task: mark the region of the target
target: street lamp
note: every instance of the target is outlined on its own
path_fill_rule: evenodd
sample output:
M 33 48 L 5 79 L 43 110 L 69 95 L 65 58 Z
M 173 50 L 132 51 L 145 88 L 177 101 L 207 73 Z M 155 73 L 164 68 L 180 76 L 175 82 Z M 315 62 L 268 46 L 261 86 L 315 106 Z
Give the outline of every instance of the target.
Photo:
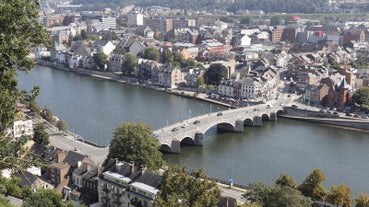
M 231 171 L 231 167 L 230 167 L 226 169 L 228 170 L 226 171 L 229 171 L 229 185 L 231 189 L 233 186 L 233 181 Z

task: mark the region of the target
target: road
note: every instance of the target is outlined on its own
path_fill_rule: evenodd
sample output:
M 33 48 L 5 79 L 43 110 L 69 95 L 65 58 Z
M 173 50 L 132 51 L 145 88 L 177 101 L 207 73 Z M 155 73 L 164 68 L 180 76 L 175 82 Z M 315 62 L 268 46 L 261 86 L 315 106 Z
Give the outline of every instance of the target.
M 91 159 L 93 161 L 97 164 L 99 163 L 102 164 L 107 156 L 108 154 L 109 148 L 107 147 L 104 148 L 96 147 L 92 145 L 79 141 L 73 136 L 69 134 L 65 135 L 62 134 L 64 133 L 60 133 L 58 129 L 54 126 L 50 124 L 46 124 L 45 127 L 46 127 L 46 131 L 49 135 L 49 140 L 51 145 L 57 147 L 61 149 L 70 150 L 76 151 L 84 155 L 88 155 Z M 40 123 L 40 119 L 33 119 L 33 123 L 35 124 Z

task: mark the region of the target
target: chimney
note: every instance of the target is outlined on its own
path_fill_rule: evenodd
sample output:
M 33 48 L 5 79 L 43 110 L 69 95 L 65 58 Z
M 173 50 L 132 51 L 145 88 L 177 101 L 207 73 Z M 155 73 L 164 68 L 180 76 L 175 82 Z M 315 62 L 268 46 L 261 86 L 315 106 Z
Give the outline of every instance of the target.
M 144 174 L 147 169 L 148 168 L 144 165 L 142 165 L 140 166 L 141 172 L 141 176 Z
M 132 161 L 128 163 L 130 164 L 130 170 L 131 174 L 134 174 L 135 170 L 135 166 L 133 161 Z
M 102 166 L 100 162 L 98 162 L 97 165 L 97 175 L 99 176 L 102 172 Z

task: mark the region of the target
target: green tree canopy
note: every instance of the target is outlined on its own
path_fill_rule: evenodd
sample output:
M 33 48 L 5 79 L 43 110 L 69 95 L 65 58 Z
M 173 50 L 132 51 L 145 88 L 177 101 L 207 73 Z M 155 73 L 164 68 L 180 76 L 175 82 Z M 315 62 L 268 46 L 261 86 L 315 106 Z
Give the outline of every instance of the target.
M 355 207 L 369 207 L 369 196 L 367 194 L 361 193 L 360 193 L 358 198 L 356 199 L 356 203 Z
M 331 186 L 331 190 L 327 197 L 327 201 L 333 204 L 338 206 L 339 205 L 345 207 L 351 207 L 352 205 L 353 200 L 352 197 L 352 192 L 350 188 L 344 184 L 343 185 L 342 183 L 337 186 Z
M 155 138 L 153 132 L 149 126 L 143 123 L 126 122 L 114 130 L 113 135 L 113 139 L 110 145 L 109 149 L 109 153 L 106 160 L 107 161 L 112 158 L 116 158 L 119 160 L 128 162 L 132 161 L 139 166 L 140 165 L 146 165 L 150 169 L 154 170 L 162 167 L 164 163 L 161 152 L 159 151 L 160 145 L 159 141 Z
M 277 185 L 273 187 L 260 183 L 253 183 L 250 187 L 250 192 L 246 193 L 246 197 L 257 204 L 261 206 L 276 207 L 311 207 L 312 203 L 313 203 L 311 199 L 302 195 L 298 190 L 291 188 L 287 186 L 281 186 Z
M 281 174 L 277 179 L 275 183 L 277 185 L 282 186 L 286 186 L 292 188 L 296 188 L 297 186 L 297 185 L 293 178 L 290 176 L 286 174 Z
M 216 64 L 211 64 L 207 71 L 205 72 L 205 76 L 204 74 L 206 84 L 211 85 L 219 85 L 222 79 L 226 77 L 228 72 L 227 68 L 223 65 L 219 63 L 214 63 Z
M 186 171 L 186 168 L 182 168 L 178 166 L 175 166 L 168 169 L 164 174 L 163 181 L 160 188 L 161 192 L 159 197 L 156 200 L 154 204 L 155 207 L 165 207 L 169 206 L 174 207 L 182 207 L 199 206 L 216 207 L 218 203 L 220 196 L 220 191 L 216 183 L 209 180 L 202 170 L 193 170 L 189 175 Z
M 57 120 L 56 127 L 57 127 L 59 131 L 66 131 L 68 128 L 67 124 L 63 121 L 59 120 L 58 122 Z
M 129 53 L 128 52 L 125 56 L 124 63 L 123 61 L 122 66 L 124 73 L 124 74 L 129 75 L 133 75 L 136 68 L 137 61 L 135 56 Z
M 23 207 L 72 207 L 77 206 L 79 205 L 75 205 L 72 201 L 64 202 L 62 199 L 62 194 L 59 193 L 54 190 L 48 189 L 43 189 L 39 191 L 31 194 L 30 196 L 25 198 L 24 200 Z
M 98 53 L 94 53 L 92 58 L 99 69 L 103 69 L 104 71 L 105 67 L 105 63 L 106 64 L 108 60 L 107 59 L 107 55 L 102 52 L 96 52 Z
M 54 116 L 50 109 L 46 108 L 44 108 L 41 112 L 41 114 L 40 114 L 42 118 L 49 122 L 53 123 L 55 120 Z
M 325 179 L 325 175 L 322 171 L 318 169 L 314 169 L 313 171 L 309 173 L 305 180 L 303 182 L 298 188 L 304 196 L 310 197 L 314 200 L 322 201 L 326 195 L 327 193 L 325 189 L 322 184 L 322 183 Z
M 38 17 L 39 1 L 33 0 L 2 0 L 0 3 L 0 77 L 0 135 L 0 146 L 3 150 L 0 156 L 0 169 L 7 168 L 22 168 L 27 166 L 29 162 L 19 157 L 22 150 L 22 145 L 27 139 L 22 138 L 12 142 L 9 137 L 5 137 L 4 131 L 13 124 L 15 116 L 15 106 L 17 101 L 24 98 L 17 88 L 17 82 L 15 78 L 16 74 L 16 70 L 31 70 L 35 65 L 35 61 L 28 56 L 36 47 L 43 44 L 47 45 L 49 43 L 47 33 L 38 21 Z
M 161 57 L 160 58 L 160 53 L 156 48 L 152 47 L 149 47 L 145 48 L 143 56 L 144 58 L 157 61 L 158 62 L 160 61 Z
M 47 132 L 45 131 L 45 127 L 43 123 L 35 125 L 34 130 L 33 140 L 38 144 L 39 144 L 45 147 L 49 144 L 49 136 Z
M 355 91 L 352 97 L 352 102 L 354 106 L 355 104 L 369 106 L 369 87 L 363 87 Z

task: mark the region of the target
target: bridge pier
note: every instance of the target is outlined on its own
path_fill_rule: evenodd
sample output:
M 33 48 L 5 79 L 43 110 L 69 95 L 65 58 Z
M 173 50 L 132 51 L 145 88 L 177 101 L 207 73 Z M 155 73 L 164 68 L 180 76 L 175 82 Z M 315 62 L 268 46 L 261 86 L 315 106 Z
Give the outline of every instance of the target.
M 171 144 L 171 151 L 172 153 L 176 153 L 179 154 L 180 152 L 180 146 L 181 142 L 177 140 L 173 140 Z
M 236 120 L 235 125 L 235 132 L 240 132 L 240 133 L 244 132 L 244 121 L 240 120 Z
M 273 112 L 270 114 L 270 121 L 277 121 L 277 113 Z
M 262 125 L 262 117 L 258 116 L 255 116 L 253 119 L 254 126 L 261 127 Z
M 204 134 L 202 133 L 195 133 L 194 144 L 194 145 L 199 146 L 203 146 L 203 142 Z

